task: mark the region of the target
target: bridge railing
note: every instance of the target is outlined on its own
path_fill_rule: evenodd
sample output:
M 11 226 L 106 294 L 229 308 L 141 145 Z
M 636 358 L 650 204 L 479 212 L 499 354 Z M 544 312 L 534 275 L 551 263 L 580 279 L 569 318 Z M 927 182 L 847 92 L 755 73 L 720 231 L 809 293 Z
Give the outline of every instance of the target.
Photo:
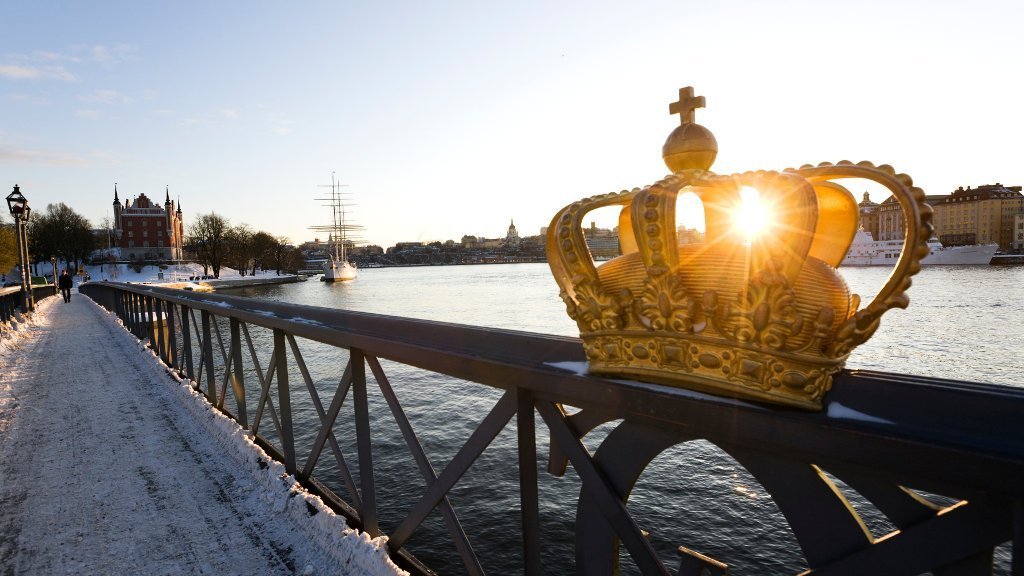
M 5 326 L 9 324 L 15 313 L 21 309 L 23 300 L 22 294 L 22 290 L 20 286 L 11 286 L 9 287 L 0 288 L 0 324 Z M 38 284 L 31 287 L 34 301 L 38 302 L 57 293 L 54 284 Z
M 483 328 L 129 284 L 88 283 L 79 290 L 112 312 L 218 408 L 231 416 L 294 476 L 370 536 L 386 534 L 395 561 L 418 573 L 430 571 L 403 548 L 431 512 L 438 511 L 467 573 L 484 574 L 483 566 L 455 511 L 453 491 L 486 447 L 515 419 L 516 457 L 502 464 L 518 475 L 521 559 L 526 574 L 541 574 L 546 541 L 541 543 L 537 429 L 549 433 L 548 474 L 563 475 L 569 463 L 581 481 L 574 532 L 577 574 L 612 574 L 618 572 L 620 544 L 641 574 L 724 574 L 729 569 L 717 560 L 679 547 L 680 559 L 661 556 L 626 503 L 636 482 L 655 457 L 678 444 L 701 438 L 719 447 L 753 475 L 781 511 L 803 558 L 806 574 L 935 574 L 941 576 L 993 574 L 993 552 L 1000 544 L 1011 574 L 1024 573 L 1024 389 L 875 372 L 847 371 L 838 376 L 820 414 L 774 408 L 653 384 L 593 377 L 583 374 L 584 356 L 577 339 Z M 431 431 L 414 428 L 383 367 L 413 367 L 492 388 L 490 408 L 439 473 L 435 472 L 421 439 Z M 382 530 L 371 428 L 371 382 L 377 385 L 376 401 L 392 414 L 424 485 L 404 514 Z M 302 351 L 317 346 L 347 350 L 345 371 L 327 398 L 306 365 Z M 888 533 L 872 533 L 844 495 L 852 492 L 890 522 Z M 613 428 L 594 451 L 587 448 L 588 432 L 609 422 Z M 351 437 L 342 437 L 341 407 L 352 406 Z M 296 428 L 299 421 L 316 423 L 313 430 Z

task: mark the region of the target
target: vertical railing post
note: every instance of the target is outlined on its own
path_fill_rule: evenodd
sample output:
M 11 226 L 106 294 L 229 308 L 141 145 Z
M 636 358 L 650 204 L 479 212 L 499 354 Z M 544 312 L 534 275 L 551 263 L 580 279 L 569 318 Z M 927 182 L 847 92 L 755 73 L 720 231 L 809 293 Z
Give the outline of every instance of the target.
M 167 331 L 168 355 L 170 362 L 170 366 L 175 369 L 180 373 L 181 369 L 179 362 L 177 350 L 177 341 L 175 315 L 175 305 L 168 300 L 165 304 L 165 308 L 167 312 Z
M 1011 576 L 1024 576 L 1024 501 L 1016 498 L 1013 502 L 1013 534 L 1012 555 Z
M 529 576 L 542 574 L 540 555 L 540 532 L 537 477 L 537 463 L 534 408 L 532 394 L 521 388 L 516 389 L 517 406 L 517 429 L 523 548 L 524 546 L 524 573 Z
M 143 303 L 142 296 L 137 293 L 133 293 L 133 315 L 134 333 L 139 340 L 143 340 L 145 337 L 143 311 Z
M 149 345 L 151 349 L 156 349 L 156 335 L 154 329 L 154 306 L 153 297 L 149 295 L 145 295 L 143 298 L 145 310 L 145 329 L 150 343 Z
M 212 404 L 217 405 L 217 392 L 216 380 L 213 369 L 213 350 L 212 343 L 211 314 L 204 309 L 201 313 L 203 356 L 204 369 L 206 373 L 207 383 L 207 394 Z
M 356 425 L 362 509 L 360 513 L 364 531 L 372 537 L 376 537 L 380 535 L 377 512 L 373 469 L 372 446 L 369 422 L 369 415 L 364 356 L 361 350 L 351 348 L 350 352 L 353 380 L 352 388 Z
M 124 320 L 125 327 L 130 333 L 134 334 L 133 318 L 131 298 L 132 294 L 130 292 L 124 291 L 122 297 L 125 315 Z
M 275 328 L 273 332 L 274 346 L 274 357 L 275 365 L 273 370 L 277 378 L 278 392 L 278 409 L 280 413 L 281 428 L 280 433 L 285 466 L 288 474 L 296 475 L 296 459 L 294 443 L 293 424 L 286 353 L 285 336 L 284 331 Z
M 242 367 L 242 355 L 240 325 L 239 319 L 234 318 L 230 318 L 230 340 L 231 366 L 230 379 L 233 393 L 235 397 L 237 410 L 236 417 L 240 425 L 244 428 L 248 428 L 245 398 L 244 375 Z
M 155 343 L 157 348 L 158 356 L 165 364 L 169 364 L 167 349 L 166 326 L 164 318 L 165 314 L 164 311 L 165 307 L 162 299 L 155 297 L 151 297 L 152 306 L 155 316 Z
M 145 326 L 144 301 L 142 295 L 134 293 L 135 318 L 134 318 L 136 335 L 140 341 L 141 340 L 145 339 Z
M 132 333 L 141 341 L 144 337 L 141 329 L 142 325 L 142 315 L 140 294 L 132 293 L 130 295 L 132 318 L 131 324 L 132 328 Z
M 125 296 L 127 312 L 127 320 L 126 325 L 130 333 L 131 333 L 137 337 L 138 335 L 136 329 L 135 316 L 136 314 L 134 298 L 134 293 L 126 292 Z
M 190 312 L 190 308 L 184 305 L 180 305 L 181 321 L 183 366 L 185 371 L 185 376 L 190 380 L 195 380 L 194 370 L 189 316 Z

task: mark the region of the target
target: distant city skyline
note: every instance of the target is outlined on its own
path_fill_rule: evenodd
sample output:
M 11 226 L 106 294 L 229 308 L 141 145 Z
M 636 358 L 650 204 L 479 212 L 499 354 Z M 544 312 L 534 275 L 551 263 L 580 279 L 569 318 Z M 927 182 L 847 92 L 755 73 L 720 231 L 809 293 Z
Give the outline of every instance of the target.
M 582 197 L 652 184 L 666 174 L 659 148 L 679 120 L 667 113 L 680 87 L 691 85 L 708 100 L 695 119 L 715 133 L 720 149 L 714 171 L 727 173 L 848 159 L 892 164 L 931 194 L 948 194 L 960 186 L 1024 184 L 1024 114 L 1020 114 L 1024 61 L 1017 25 L 1024 16 L 1020 3 L 997 1 L 832 4 L 800 1 L 775 4 L 737 1 L 703 4 L 643 0 L 636 2 L 373 4 L 315 2 L 299 8 L 266 2 L 246 5 L 195 2 L 149 5 L 124 1 L 4 4 L 0 16 L 7 25 L 0 41 L 0 175 L 7 194 L 18 183 L 36 210 L 63 201 L 98 226 L 111 212 L 115 181 L 123 198 L 142 194 L 162 200 L 165 188 L 182 204 L 186 228 L 197 215 L 213 212 L 299 243 L 316 236 L 308 227 L 325 223 L 330 213 L 317 201 L 333 170 L 353 195 L 352 217 L 365 227 L 364 241 L 375 244 L 500 236 L 512 219 L 523 236 L 537 234 L 560 208 Z M 879 202 L 886 196 L 856 183 L 850 187 L 858 200 L 865 189 Z M 614 227 L 614 217 L 596 214 L 599 226 Z

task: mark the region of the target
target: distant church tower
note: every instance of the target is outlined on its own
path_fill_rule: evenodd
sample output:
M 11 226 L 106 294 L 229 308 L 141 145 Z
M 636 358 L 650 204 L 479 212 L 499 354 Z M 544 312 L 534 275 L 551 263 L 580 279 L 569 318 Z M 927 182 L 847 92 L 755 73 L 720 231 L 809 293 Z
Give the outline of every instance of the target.
M 513 221 L 510 220 L 510 226 L 509 226 L 505 240 L 505 243 L 508 248 L 518 248 L 520 245 L 520 238 L 517 231 Z
M 113 226 L 116 232 L 122 229 L 121 222 L 121 218 L 122 206 L 120 201 L 118 197 L 117 185 L 115 182 L 115 195 L 113 203 L 114 221 Z

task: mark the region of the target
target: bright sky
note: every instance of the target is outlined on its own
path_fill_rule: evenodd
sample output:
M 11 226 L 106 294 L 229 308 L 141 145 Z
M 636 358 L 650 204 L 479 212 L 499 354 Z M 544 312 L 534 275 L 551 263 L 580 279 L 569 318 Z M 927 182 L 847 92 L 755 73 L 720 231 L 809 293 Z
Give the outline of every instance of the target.
M 708 100 L 696 119 L 715 133 L 720 150 L 714 171 L 726 173 L 848 159 L 892 164 L 932 195 L 986 183 L 1024 184 L 1024 38 L 1020 33 L 1024 4 L 1018 1 L 826 2 L 685 1 L 495 2 L 134 2 L 4 2 L 0 10 L 0 178 L 5 195 L 18 183 L 36 210 L 62 200 L 98 225 L 110 212 L 115 181 L 122 200 L 143 193 L 162 203 L 165 184 L 183 207 L 187 226 L 199 214 L 214 212 L 297 242 L 314 237 L 308 226 L 327 223 L 329 211 L 316 201 L 333 170 L 355 198 L 354 218 L 366 227 L 364 240 L 387 246 L 399 241 L 459 240 L 463 234 L 499 237 L 513 219 L 521 235 L 536 234 L 560 208 L 579 198 L 649 184 L 665 176 L 660 147 L 678 120 L 667 113 L 681 86 L 691 85 Z

